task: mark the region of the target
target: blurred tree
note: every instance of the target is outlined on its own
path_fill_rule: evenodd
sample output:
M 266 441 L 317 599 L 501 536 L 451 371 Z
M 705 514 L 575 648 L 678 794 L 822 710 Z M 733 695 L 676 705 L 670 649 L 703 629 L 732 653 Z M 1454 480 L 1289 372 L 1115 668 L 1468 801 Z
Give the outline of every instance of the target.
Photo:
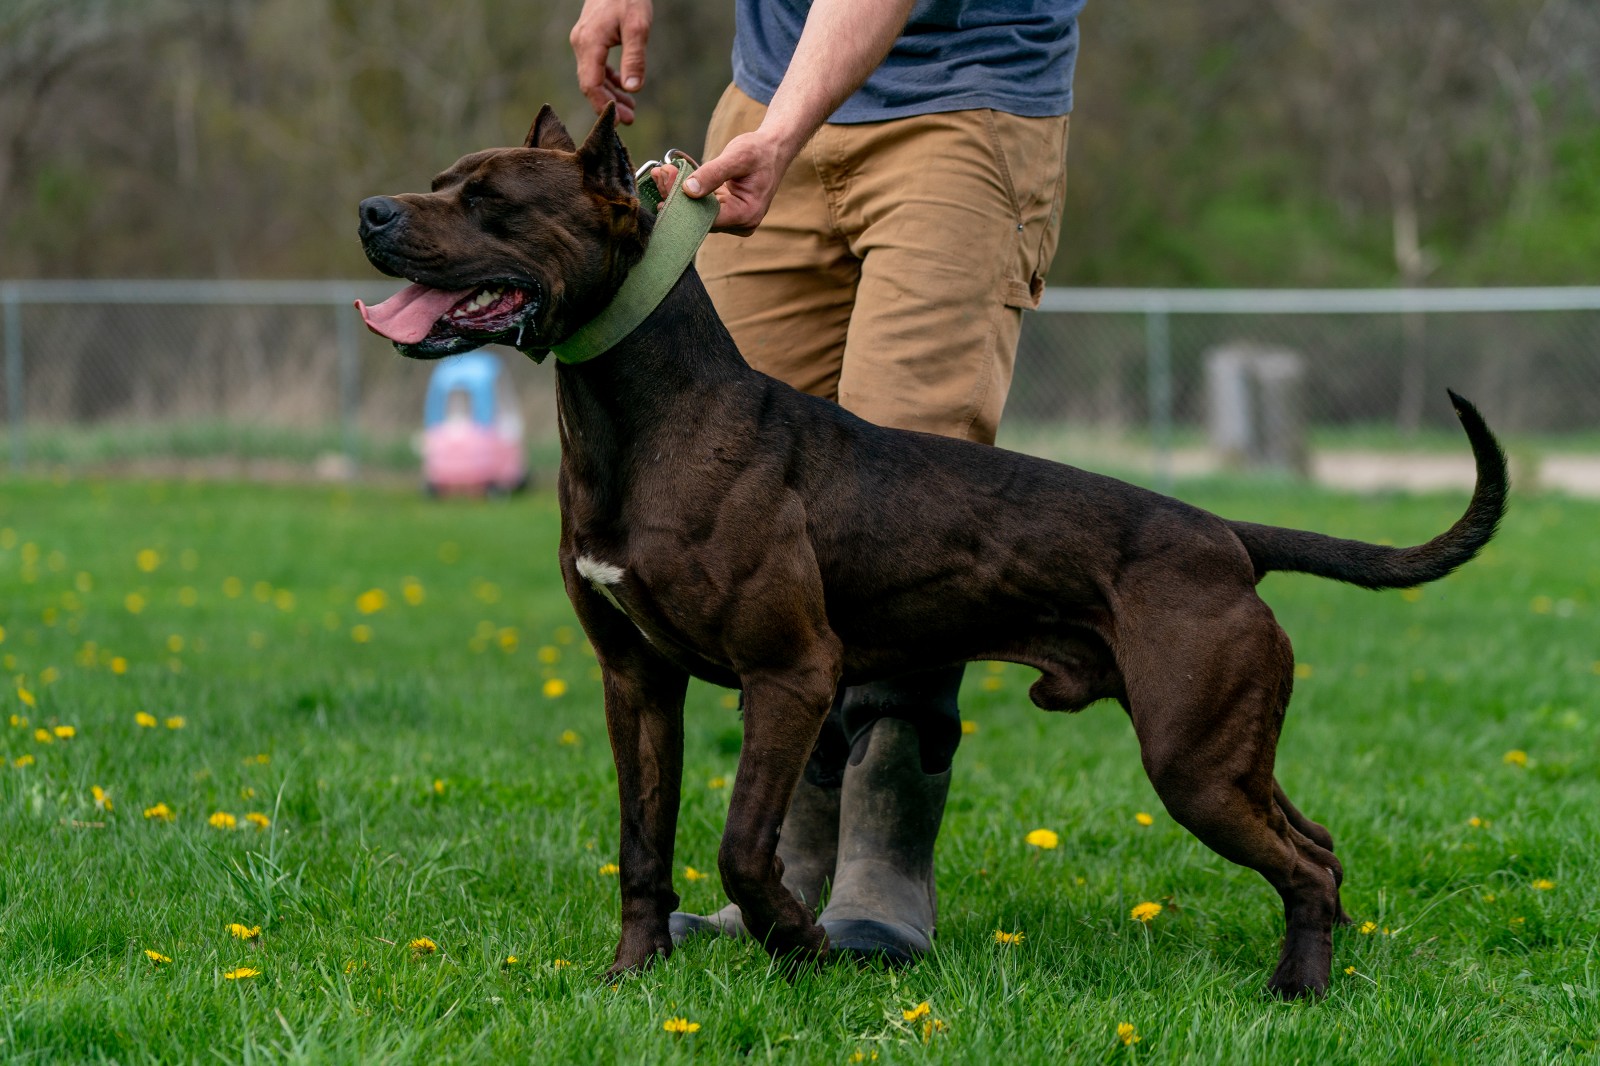
M 1398 284 L 1591 280 L 1600 239 L 1600 8 L 1591 0 L 1239 0 L 1149 6 L 1097 0 L 1084 17 L 1066 223 L 1053 281 L 1086 284 Z M 589 120 L 566 41 L 579 1 L 432 0 L 0 0 L 0 271 L 9 276 L 366 276 L 353 233 L 354 203 L 373 192 L 414 189 L 463 151 L 517 141 L 540 103 L 550 101 L 579 133 Z M 700 147 L 706 120 L 728 77 L 733 0 L 659 0 L 639 121 L 626 137 L 640 155 Z

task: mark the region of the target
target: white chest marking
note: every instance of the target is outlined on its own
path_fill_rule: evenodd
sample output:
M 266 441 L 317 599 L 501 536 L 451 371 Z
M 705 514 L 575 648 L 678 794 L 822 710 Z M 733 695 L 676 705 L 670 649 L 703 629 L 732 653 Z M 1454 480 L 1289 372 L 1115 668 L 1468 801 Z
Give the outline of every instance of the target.
M 619 584 L 624 576 L 624 570 L 620 567 L 583 555 L 576 560 L 576 569 L 579 575 L 586 580 L 618 610 L 626 614 L 610 587 Z

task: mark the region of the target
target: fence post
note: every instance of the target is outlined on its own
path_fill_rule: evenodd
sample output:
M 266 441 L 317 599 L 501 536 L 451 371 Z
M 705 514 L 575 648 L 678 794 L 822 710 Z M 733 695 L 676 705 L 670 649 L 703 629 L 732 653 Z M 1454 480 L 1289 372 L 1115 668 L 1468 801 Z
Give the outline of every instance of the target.
M 352 470 L 357 460 L 356 420 L 359 397 L 359 351 L 358 336 L 355 329 L 355 316 L 348 307 L 349 301 L 341 300 L 335 305 L 336 335 L 338 363 L 341 444 L 343 453 Z
M 1165 306 L 1152 305 L 1146 311 L 1146 330 L 1149 410 L 1154 454 L 1153 463 L 1157 491 L 1164 493 L 1172 492 L 1172 463 L 1173 391 L 1169 312 Z
M 21 472 L 25 461 L 23 368 L 21 308 L 15 285 L 8 284 L 0 287 L 3 292 L 0 301 L 4 306 L 5 370 L 10 465 L 13 473 Z

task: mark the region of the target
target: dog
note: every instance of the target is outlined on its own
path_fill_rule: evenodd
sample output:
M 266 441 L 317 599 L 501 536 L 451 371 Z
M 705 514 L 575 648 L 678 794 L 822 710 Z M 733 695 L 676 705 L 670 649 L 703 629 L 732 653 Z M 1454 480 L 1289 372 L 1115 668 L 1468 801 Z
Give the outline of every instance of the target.
M 1171 816 L 1224 858 L 1259 872 L 1284 900 L 1286 932 L 1268 990 L 1288 999 L 1327 991 L 1343 873 L 1330 833 L 1296 809 L 1274 777 L 1275 748 L 1294 680 L 1291 644 L 1255 588 L 1268 572 L 1295 570 L 1374 589 L 1411 587 L 1441 578 L 1472 558 L 1493 536 L 1507 501 L 1505 456 L 1476 408 L 1450 393 L 1476 461 L 1477 482 L 1463 516 L 1422 546 L 1395 548 L 1227 519 L 1110 477 L 968 441 L 879 427 L 758 373 L 745 363 L 691 266 L 643 323 L 601 357 L 556 367 L 560 439 L 560 565 L 566 590 L 603 670 L 605 715 L 619 782 L 621 933 L 609 977 L 640 969 L 671 954 L 672 868 L 682 769 L 682 709 L 689 676 L 742 690 L 744 737 L 717 867 L 750 932 L 776 957 L 815 959 L 827 953 L 826 933 L 782 886 L 776 843 L 788 803 L 838 687 L 976 659 L 1015 662 L 1041 671 L 1029 695 L 1042 710 L 1076 711 L 1104 698 L 1118 701 L 1132 722 L 1148 777 Z M 521 146 L 470 153 L 434 179 L 431 192 L 364 199 L 359 208 L 361 242 L 374 267 L 414 284 L 363 316 L 407 357 L 433 358 L 500 341 L 538 359 L 604 308 L 648 245 L 655 217 L 640 209 L 634 174 L 608 108 L 580 146 L 546 105 Z

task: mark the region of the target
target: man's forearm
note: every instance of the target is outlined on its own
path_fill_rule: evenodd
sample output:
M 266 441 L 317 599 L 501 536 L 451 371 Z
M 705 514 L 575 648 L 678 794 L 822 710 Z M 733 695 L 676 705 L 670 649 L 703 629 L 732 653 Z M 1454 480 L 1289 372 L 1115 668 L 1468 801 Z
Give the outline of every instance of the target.
M 915 0 L 815 0 L 787 71 L 770 104 L 761 131 L 779 139 L 791 157 L 850 95 L 857 90 L 884 58 L 903 29 Z

